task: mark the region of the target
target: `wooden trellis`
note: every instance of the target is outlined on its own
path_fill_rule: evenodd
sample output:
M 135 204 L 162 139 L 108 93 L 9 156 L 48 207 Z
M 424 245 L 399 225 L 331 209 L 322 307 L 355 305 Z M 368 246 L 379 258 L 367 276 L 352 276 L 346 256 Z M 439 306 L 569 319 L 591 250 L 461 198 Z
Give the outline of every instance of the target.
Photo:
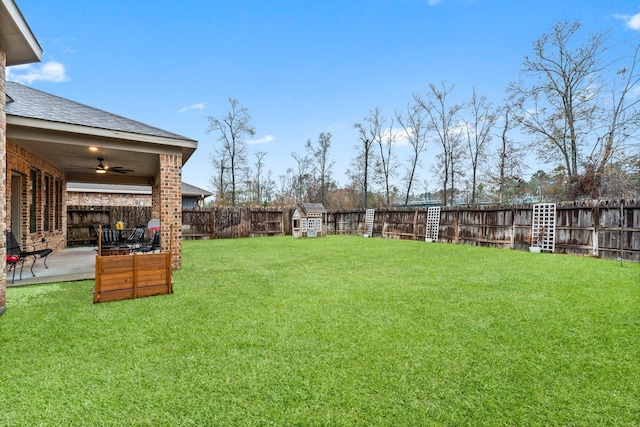
M 425 238 L 426 241 L 437 241 L 440 223 L 440 207 L 429 207 L 427 213 L 426 235 Z
M 555 203 L 539 203 L 533 205 L 532 225 L 531 244 L 532 247 L 538 247 L 543 251 L 554 252 L 555 244 L 556 216 L 556 207 Z
M 367 209 L 365 213 L 365 222 L 366 230 L 364 234 L 364 237 L 370 237 L 372 236 L 374 221 L 375 210 L 373 209 Z

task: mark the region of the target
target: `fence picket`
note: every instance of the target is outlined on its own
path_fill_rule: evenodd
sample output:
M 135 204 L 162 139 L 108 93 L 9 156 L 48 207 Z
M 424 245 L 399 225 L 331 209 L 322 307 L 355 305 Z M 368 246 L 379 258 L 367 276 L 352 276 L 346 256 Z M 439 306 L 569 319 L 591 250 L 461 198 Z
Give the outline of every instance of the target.
M 555 244 L 555 252 L 590 256 L 594 255 L 612 259 L 620 258 L 640 262 L 640 201 L 595 201 L 558 203 L 556 209 L 558 231 Z M 521 250 L 527 250 L 530 244 L 532 216 L 532 205 L 515 205 L 511 206 L 461 206 L 441 208 L 438 241 Z M 216 239 L 284 235 L 291 235 L 291 219 L 294 208 L 278 208 L 216 207 L 211 208 L 185 208 L 182 215 L 183 225 L 182 235 L 184 239 L 208 238 Z M 122 221 L 128 226 L 145 223 L 151 218 L 151 207 L 112 207 L 68 206 L 68 244 L 90 243 L 94 223 L 113 224 L 117 221 Z M 424 240 L 427 234 L 427 209 L 378 209 L 374 213 L 373 236 L 398 239 Z M 327 234 L 348 234 L 361 235 L 365 230 L 365 210 L 340 210 L 327 212 Z

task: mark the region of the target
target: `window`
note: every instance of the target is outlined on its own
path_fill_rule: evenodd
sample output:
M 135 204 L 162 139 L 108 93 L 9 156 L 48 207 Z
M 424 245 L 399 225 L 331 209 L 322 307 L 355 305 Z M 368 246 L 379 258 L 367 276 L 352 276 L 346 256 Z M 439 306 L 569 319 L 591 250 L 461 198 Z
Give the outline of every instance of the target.
M 30 233 L 37 233 L 37 224 L 38 202 L 38 192 L 39 188 L 38 181 L 38 170 L 34 169 L 30 169 L 29 192 L 29 199 L 30 203 L 29 210 L 30 215 L 29 218 L 29 229 Z
M 53 206 L 55 218 L 54 223 L 55 230 L 60 230 L 62 226 L 61 222 L 62 220 L 62 182 L 60 179 L 56 179 L 55 182 L 54 197 L 54 201 Z
M 43 185 L 43 209 L 44 213 L 43 217 L 44 223 L 44 231 L 51 231 L 51 209 L 50 211 L 51 203 L 51 176 L 45 174 Z

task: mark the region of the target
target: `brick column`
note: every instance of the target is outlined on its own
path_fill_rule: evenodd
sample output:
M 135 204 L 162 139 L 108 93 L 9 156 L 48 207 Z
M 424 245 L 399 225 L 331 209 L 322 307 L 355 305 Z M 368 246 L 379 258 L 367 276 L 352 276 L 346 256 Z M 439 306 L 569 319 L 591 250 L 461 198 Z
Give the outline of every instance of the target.
M 0 261 L 2 267 L 0 270 L 0 316 L 6 309 L 6 288 L 7 284 L 6 277 L 6 240 L 5 233 L 7 216 L 6 213 L 7 176 L 6 163 L 6 115 L 5 108 L 6 98 L 5 94 L 6 86 L 5 84 L 6 52 L 0 47 L 0 175 L 0 254 L 0 258 L 5 261 Z
M 159 214 L 161 234 L 160 235 L 160 243 L 162 251 L 168 251 L 171 246 L 172 252 L 172 265 L 173 269 L 181 269 L 181 263 L 182 212 L 181 174 L 182 160 L 182 155 L 174 155 L 160 154 L 160 171 L 158 179 L 158 183 L 160 191 L 160 207 Z

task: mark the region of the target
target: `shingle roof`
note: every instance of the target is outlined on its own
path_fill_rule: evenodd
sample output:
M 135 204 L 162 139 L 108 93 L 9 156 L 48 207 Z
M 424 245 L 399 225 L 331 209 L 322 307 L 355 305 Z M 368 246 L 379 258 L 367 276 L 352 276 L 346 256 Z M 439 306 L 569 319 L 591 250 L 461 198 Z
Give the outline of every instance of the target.
M 194 196 L 199 196 L 203 195 L 206 197 L 213 195 L 213 193 L 209 191 L 189 184 L 184 182 L 182 182 L 182 193 L 183 195 Z
M 130 194 L 151 194 L 152 190 L 151 186 L 131 185 L 109 184 L 93 183 L 85 183 L 67 182 L 67 191 L 78 192 L 94 192 L 107 193 Z M 195 196 L 199 197 L 203 195 L 206 197 L 213 195 L 210 191 L 182 182 L 182 194 L 185 196 Z
M 5 115 L 37 119 L 53 122 L 84 126 L 94 128 L 167 138 L 194 141 L 189 138 L 111 113 L 60 97 L 28 87 L 19 83 L 6 81 L 6 92 L 8 96 Z
M 326 213 L 326 209 L 324 207 L 322 203 L 301 203 L 301 208 L 305 214 L 318 213 Z

